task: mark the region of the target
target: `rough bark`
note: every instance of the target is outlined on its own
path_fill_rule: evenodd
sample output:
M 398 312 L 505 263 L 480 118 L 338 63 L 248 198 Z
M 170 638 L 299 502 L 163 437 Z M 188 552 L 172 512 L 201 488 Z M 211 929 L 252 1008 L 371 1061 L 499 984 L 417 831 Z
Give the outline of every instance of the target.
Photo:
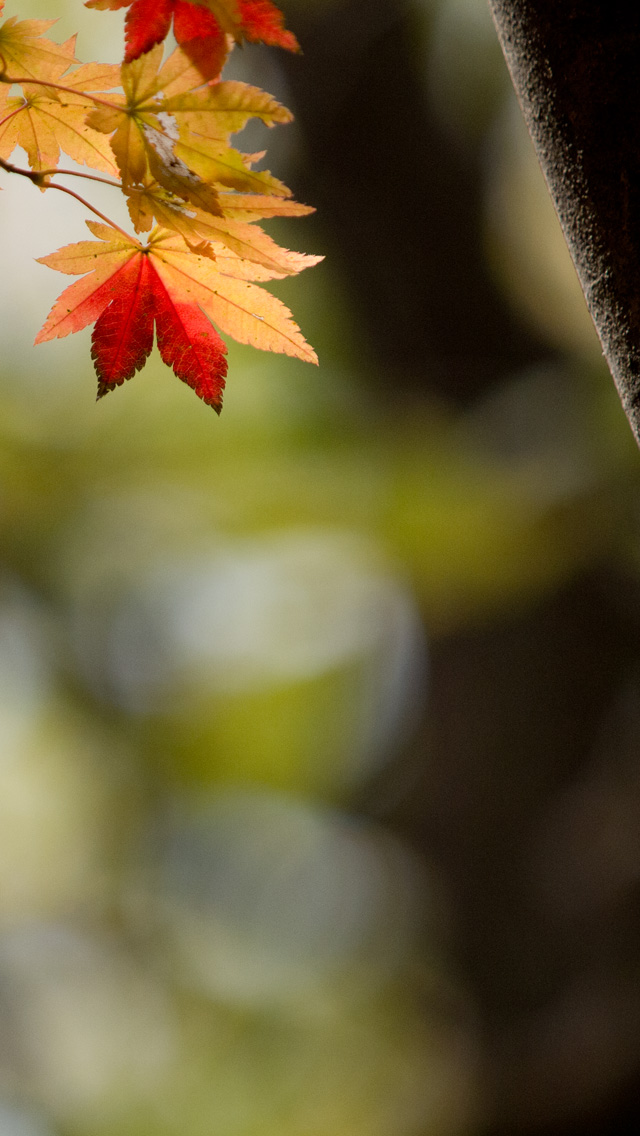
M 623 405 L 638 442 L 640 438 L 640 6 L 619 0 L 488 0 L 516 90 L 600 339 Z

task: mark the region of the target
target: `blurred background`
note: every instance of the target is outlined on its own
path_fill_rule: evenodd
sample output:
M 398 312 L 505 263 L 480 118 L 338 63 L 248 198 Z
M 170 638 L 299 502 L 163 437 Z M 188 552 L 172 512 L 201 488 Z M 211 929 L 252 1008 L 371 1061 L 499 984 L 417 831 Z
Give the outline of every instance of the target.
M 227 73 L 267 88 L 295 110 L 295 125 L 270 132 L 251 126 L 238 142 L 248 152 L 268 146 L 268 164 L 317 215 L 268 227 L 284 245 L 326 255 L 323 265 L 275 287 L 320 355 L 320 368 L 230 345 L 230 378 L 220 421 L 154 357 L 141 374 L 96 406 L 88 332 L 32 349 L 33 338 L 66 281 L 32 259 L 86 235 L 83 210 L 72 200 L 3 174 L 1 207 L 0 468 L 0 1136 L 490 1136 L 616 1132 L 639 1117 L 640 765 L 640 460 L 613 388 L 510 86 L 484 0 L 287 0 L 286 19 L 305 49 L 299 58 L 257 46 L 235 52 Z M 20 0 L 3 15 L 60 17 L 55 39 L 79 30 L 79 58 L 120 59 L 123 13 L 88 12 L 77 0 Z M 126 219 L 116 191 L 97 186 L 87 196 L 117 221 Z

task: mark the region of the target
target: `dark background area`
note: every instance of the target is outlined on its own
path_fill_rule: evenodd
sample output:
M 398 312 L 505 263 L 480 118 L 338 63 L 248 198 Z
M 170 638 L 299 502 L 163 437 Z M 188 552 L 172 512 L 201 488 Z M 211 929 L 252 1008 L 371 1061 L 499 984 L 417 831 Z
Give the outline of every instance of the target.
M 607 781 L 621 765 L 637 768 L 638 590 L 617 564 L 599 562 L 514 616 L 508 612 L 487 626 L 447 636 L 433 645 L 429 721 L 411 756 L 421 770 L 409 804 L 389 814 L 395 828 L 440 865 L 456 909 L 450 947 L 477 1000 L 492 1078 L 489 1094 L 498 1116 L 493 1131 L 613 1132 L 637 1125 L 640 1094 L 636 1058 L 640 1017 L 637 956 L 640 927 L 637 880 L 586 901 L 582 911 L 574 911 L 562 844 L 574 842 L 573 857 L 606 858 L 627 824 L 637 829 L 638 790 L 620 788 L 618 804 L 605 800 Z M 372 386 L 397 402 L 424 393 L 445 398 L 461 409 L 475 405 L 517 370 L 558 358 L 547 338 L 509 304 L 508 289 L 499 289 L 486 254 L 484 203 L 486 136 L 454 138 L 428 96 L 423 49 L 439 6 L 431 4 L 424 27 L 413 6 L 381 2 L 365 17 L 360 0 L 295 11 L 306 56 L 286 63 L 310 164 L 301 192 L 318 203 L 321 218 L 331 218 L 328 242 L 347 280 L 363 342 L 372 353 Z M 538 845 L 551 810 L 557 830 L 542 851 Z M 586 796 L 579 822 L 571 813 L 571 800 Z M 545 906 L 542 888 L 556 893 Z

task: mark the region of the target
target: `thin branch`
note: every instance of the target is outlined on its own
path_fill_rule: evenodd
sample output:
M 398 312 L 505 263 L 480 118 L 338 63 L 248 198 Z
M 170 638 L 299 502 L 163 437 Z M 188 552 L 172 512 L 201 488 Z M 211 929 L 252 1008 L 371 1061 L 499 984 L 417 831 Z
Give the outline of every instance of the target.
M 112 228 L 119 232 L 129 241 L 136 240 L 116 223 L 96 208 L 89 202 L 74 191 L 66 187 L 50 181 L 51 171 L 31 171 L 16 166 L 0 157 L 0 167 L 11 173 L 25 177 L 40 189 L 53 189 L 64 193 L 74 198 Z M 63 172 L 56 169 L 55 173 Z M 141 248 L 140 243 L 136 241 Z
M 2 168 L 7 172 L 20 175 L 27 178 L 40 188 L 46 188 L 48 183 L 44 182 L 43 174 L 38 171 L 30 171 L 16 166 L 4 159 L 0 157 L 0 168 Z
M 125 108 L 123 104 L 115 104 L 99 97 L 93 95 L 89 92 L 68 87 L 51 81 L 39 80 L 35 78 L 17 77 L 8 76 L 5 72 L 0 72 L 0 81 L 9 85 L 18 85 L 22 86 L 33 85 L 41 86 L 58 90 L 79 97 L 83 97 L 90 100 L 96 104 L 122 112 Z
M 68 169 L 55 168 L 41 171 L 42 175 L 50 177 L 57 175 L 71 176 L 83 178 L 111 186 L 117 188 L 122 189 L 122 183 L 118 181 L 113 180 L 86 172 Z
M 48 182 L 46 188 L 54 189 L 64 193 L 74 198 L 86 207 L 107 224 L 119 232 L 129 241 L 135 240 L 123 229 L 116 223 L 89 203 L 89 202 L 74 191 L 64 186 L 52 182 Z M 136 241 L 137 245 L 141 248 L 140 242 Z

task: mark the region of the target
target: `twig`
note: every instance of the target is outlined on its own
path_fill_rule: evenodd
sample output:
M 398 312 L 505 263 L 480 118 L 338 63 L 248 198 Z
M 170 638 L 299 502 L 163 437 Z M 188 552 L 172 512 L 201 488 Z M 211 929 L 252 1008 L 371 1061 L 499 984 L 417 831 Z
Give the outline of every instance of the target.
M 0 71 L 0 81 L 9 85 L 18 85 L 22 86 L 35 85 L 58 90 L 79 97 L 83 97 L 90 100 L 95 103 L 121 112 L 125 109 L 124 104 L 115 104 L 99 97 L 93 95 L 89 92 L 68 87 L 51 81 L 41 80 L 25 77 L 16 77 L 8 76 L 5 71 Z
M 0 167 L 11 173 L 25 177 L 40 189 L 54 189 L 73 197 L 111 227 L 121 233 L 128 241 L 137 243 L 141 249 L 142 247 L 139 242 L 112 220 L 92 205 L 85 199 L 69 188 L 55 183 L 48 180 L 53 173 L 67 172 L 71 174 L 75 171 L 31 171 L 16 166 L 0 157 Z M 106 179 L 95 179 L 102 181 Z M 107 184 L 118 184 L 109 182 Z
M 50 177 L 57 175 L 71 176 L 83 178 L 111 186 L 117 188 L 122 189 L 122 183 L 117 181 L 82 171 L 78 171 L 69 169 L 55 168 L 41 171 L 42 175 Z

